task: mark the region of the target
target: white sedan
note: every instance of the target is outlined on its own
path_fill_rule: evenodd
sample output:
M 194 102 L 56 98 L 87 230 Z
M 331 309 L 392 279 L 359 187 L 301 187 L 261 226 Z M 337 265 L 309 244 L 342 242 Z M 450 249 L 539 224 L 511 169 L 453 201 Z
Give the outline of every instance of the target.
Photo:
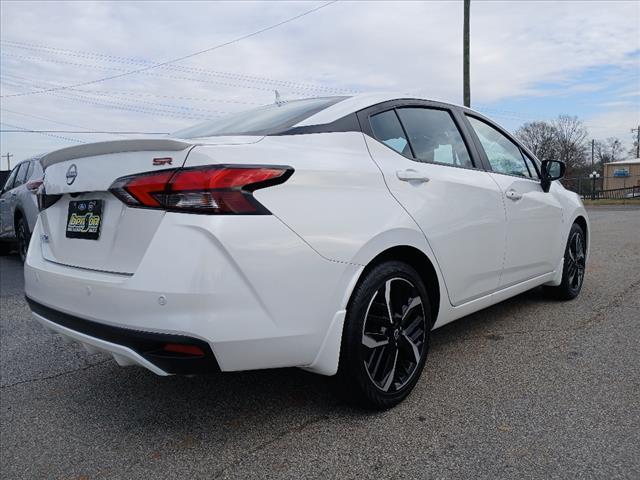
M 580 294 L 589 246 L 589 222 L 580 198 L 556 181 L 565 173 L 562 162 L 541 162 L 500 126 L 471 109 L 422 99 L 369 94 L 279 102 L 175 133 L 172 138 L 123 140 L 70 147 L 48 154 L 41 161 L 46 170 L 39 198 L 41 212 L 31 240 L 25 267 L 26 295 L 35 318 L 48 329 L 84 344 L 89 351 L 107 351 L 121 365 L 138 364 L 160 375 L 297 366 L 324 375 L 339 375 L 352 397 L 371 408 L 389 408 L 404 399 L 418 382 L 427 354 L 431 330 L 542 284 L 557 298 L 571 299 Z

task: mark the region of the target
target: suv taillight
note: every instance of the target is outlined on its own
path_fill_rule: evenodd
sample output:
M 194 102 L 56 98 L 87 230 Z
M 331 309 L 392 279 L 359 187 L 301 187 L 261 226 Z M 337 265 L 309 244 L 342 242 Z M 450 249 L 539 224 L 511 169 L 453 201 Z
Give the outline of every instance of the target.
M 162 209 L 162 210 L 206 214 L 271 214 L 268 210 L 253 197 L 252 192 L 258 189 L 283 183 L 293 174 L 293 168 L 282 166 L 232 165 L 215 165 L 209 166 L 164 170 L 133 175 L 117 179 L 108 190 L 130 207 Z
M 43 183 L 44 178 L 40 176 L 40 178 L 30 181 L 26 184 L 26 189 L 32 193 L 37 194 L 38 189 L 40 188 Z

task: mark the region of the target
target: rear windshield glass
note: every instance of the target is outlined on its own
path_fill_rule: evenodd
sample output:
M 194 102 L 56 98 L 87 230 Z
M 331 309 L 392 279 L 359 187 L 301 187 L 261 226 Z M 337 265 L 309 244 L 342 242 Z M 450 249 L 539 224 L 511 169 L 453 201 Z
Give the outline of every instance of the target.
M 297 100 L 269 105 L 226 116 L 217 120 L 210 121 L 176 132 L 172 136 L 179 138 L 192 138 L 216 136 L 255 135 L 267 135 L 279 133 L 292 127 L 298 123 L 328 107 L 349 97 L 343 96 L 328 97 Z

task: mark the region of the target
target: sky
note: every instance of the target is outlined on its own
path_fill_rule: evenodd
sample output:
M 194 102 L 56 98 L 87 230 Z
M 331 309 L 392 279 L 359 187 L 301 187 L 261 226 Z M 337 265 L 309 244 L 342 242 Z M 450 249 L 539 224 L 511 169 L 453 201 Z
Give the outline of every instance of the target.
M 273 102 L 275 88 L 286 99 L 364 92 L 391 91 L 462 104 L 462 1 L 338 1 L 277 27 L 181 61 L 108 80 L 41 93 L 32 92 L 59 87 L 68 87 L 128 72 L 217 46 L 278 23 L 328 3 L 320 1 L 218 2 L 69 2 L 1 1 L 0 6 L 0 118 L 2 130 L 39 130 L 169 132 L 230 113 Z M 591 138 L 619 137 L 628 149 L 632 142 L 631 130 L 640 124 L 640 1 L 489 1 L 471 0 L 471 105 L 514 132 L 523 122 L 554 119 L 559 114 L 577 115 L 585 122 Z M 70 145 L 133 136 L 89 133 L 5 133 L 0 134 L 0 155 L 13 154 L 11 162 Z M 7 169 L 7 158 L 1 158 L 0 169 Z

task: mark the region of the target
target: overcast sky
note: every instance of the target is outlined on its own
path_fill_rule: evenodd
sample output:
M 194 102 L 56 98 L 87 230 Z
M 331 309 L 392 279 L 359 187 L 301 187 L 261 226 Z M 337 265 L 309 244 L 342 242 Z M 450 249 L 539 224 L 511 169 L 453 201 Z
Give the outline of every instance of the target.
M 273 101 L 276 87 L 284 99 L 364 91 L 399 91 L 457 103 L 462 103 L 462 1 L 428 2 L 341 1 L 264 33 L 171 65 L 71 89 L 18 96 L 14 94 L 81 83 L 126 72 L 211 47 L 275 24 L 327 2 L 52 2 L 1 2 L 1 129 L 80 130 L 170 132 L 217 116 Z M 526 121 L 553 118 L 564 112 L 584 119 L 593 138 L 619 137 L 629 148 L 632 138 L 630 129 L 640 124 L 640 1 L 495 2 L 471 0 L 471 62 L 472 106 L 513 130 Z M 14 154 L 11 162 L 76 143 L 104 140 L 114 136 L 94 134 L 52 134 L 1 133 L 0 151 Z

